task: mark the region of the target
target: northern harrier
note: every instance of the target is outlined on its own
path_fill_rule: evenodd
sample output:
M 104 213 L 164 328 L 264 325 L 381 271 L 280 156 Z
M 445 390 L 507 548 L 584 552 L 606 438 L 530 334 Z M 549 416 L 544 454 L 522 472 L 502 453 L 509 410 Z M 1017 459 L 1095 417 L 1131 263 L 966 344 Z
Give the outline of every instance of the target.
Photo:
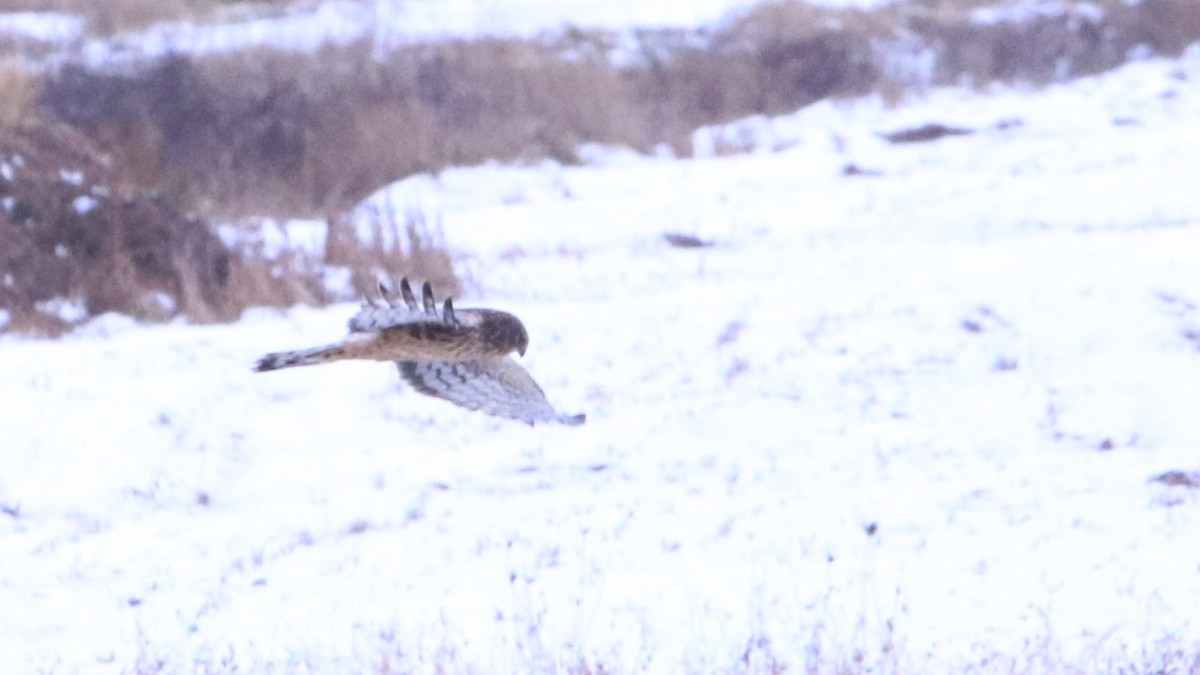
M 380 282 L 380 300 L 365 300 L 362 308 L 349 322 L 350 336 L 338 343 L 314 348 L 264 355 L 257 363 L 254 371 L 261 372 L 291 367 L 323 364 L 346 359 L 395 361 L 403 378 L 418 392 L 443 399 L 468 409 L 530 423 L 549 422 L 578 425 L 585 421 L 585 415 L 561 415 L 548 403 L 541 388 L 509 354 L 514 351 L 523 356 L 528 344 L 528 333 L 518 318 L 508 313 L 489 309 L 455 309 L 448 297 L 439 313 L 428 281 L 423 286 L 420 307 L 406 278 L 401 280 L 399 297 Z

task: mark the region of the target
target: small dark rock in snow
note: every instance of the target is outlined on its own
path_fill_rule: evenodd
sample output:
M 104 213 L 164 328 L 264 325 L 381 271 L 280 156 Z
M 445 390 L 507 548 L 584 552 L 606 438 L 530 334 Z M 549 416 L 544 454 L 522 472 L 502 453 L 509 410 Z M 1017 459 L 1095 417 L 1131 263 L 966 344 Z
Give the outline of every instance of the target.
M 717 346 L 723 346 L 736 342 L 744 326 L 743 322 L 737 321 L 731 321 L 724 329 L 717 339 Z
M 926 142 L 937 140 L 947 136 L 966 135 L 974 133 L 972 129 L 952 127 L 938 123 L 930 123 L 922 126 L 888 133 L 879 133 L 881 137 L 894 144 Z
M 1168 486 L 1175 487 L 1200 488 L 1200 471 L 1195 471 L 1191 472 L 1176 470 L 1171 470 L 1163 473 L 1152 478 L 1150 482 L 1157 482 Z
M 849 163 L 844 166 L 841 171 L 841 175 L 849 177 L 860 176 L 879 176 L 883 174 L 882 171 L 874 169 L 865 169 L 854 163 Z
M 668 233 L 663 233 L 663 237 L 671 246 L 679 248 L 703 248 L 713 246 L 713 242 L 701 239 L 693 235 L 678 233 Z

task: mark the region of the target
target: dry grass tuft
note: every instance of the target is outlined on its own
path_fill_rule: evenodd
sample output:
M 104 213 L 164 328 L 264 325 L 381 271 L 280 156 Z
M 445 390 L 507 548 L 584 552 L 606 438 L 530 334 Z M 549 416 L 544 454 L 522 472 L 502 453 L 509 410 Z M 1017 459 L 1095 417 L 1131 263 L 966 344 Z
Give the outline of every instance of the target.
M 0 132 L 0 307 L 8 316 L 3 330 L 57 336 L 91 316 L 114 311 L 148 321 L 159 321 L 182 315 L 201 322 L 234 320 L 249 306 L 289 306 L 299 302 L 321 304 L 336 299 L 324 281 L 330 264 L 351 269 L 362 290 L 376 274 L 408 274 L 430 279 L 449 292 L 459 291 L 451 260 L 435 228 L 413 218 L 402 226 L 384 222 L 376 237 L 360 240 L 348 235 L 349 222 L 331 227 L 327 254 L 287 251 L 267 254 L 260 235 L 240 237 L 229 247 L 202 220 L 186 215 L 170 196 L 120 191 L 121 174 L 95 145 L 70 128 L 34 124 Z
M 108 188 L 115 173 L 104 156 L 76 132 L 57 126 L 28 125 L 0 135 L 0 158 L 5 168 L 0 190 L 5 206 L 0 212 L 0 267 L 4 272 L 4 283 L 0 287 L 0 307 L 14 315 L 9 327 L 23 325 L 54 332 L 90 315 L 114 311 L 145 318 L 158 318 L 177 311 L 206 320 L 232 318 L 221 296 L 235 262 L 203 222 L 184 216 L 165 199 L 116 195 Z
M 452 257 L 437 225 L 428 223 L 421 212 L 408 213 L 403 224 L 397 222 L 393 211 L 376 210 L 365 226 L 369 233 L 362 232 L 363 224 L 345 216 L 329 221 L 324 261 L 326 265 L 350 269 L 354 294 L 360 297 L 377 295 L 377 282 L 408 277 L 430 282 L 438 291 L 438 295 L 455 296 L 461 294 L 462 286 L 454 270 Z
M 972 12 L 983 5 L 973 0 L 924 0 L 871 11 L 820 8 L 797 2 L 768 2 L 709 32 L 639 31 L 633 38 L 638 58 L 629 66 L 613 66 L 610 54 L 619 41 L 609 32 L 577 30 L 551 40 L 490 39 L 401 46 L 381 55 L 372 42 L 327 47 L 314 56 L 260 48 L 224 55 L 167 57 L 132 73 L 97 72 L 68 65 L 49 78 L 40 100 L 56 117 L 81 130 L 112 155 L 138 187 L 177 195 L 188 208 L 212 218 L 268 214 L 324 218 L 342 212 L 379 187 L 413 173 L 493 159 L 516 161 L 546 157 L 573 164 L 580 142 L 616 143 L 647 151 L 663 142 L 686 155 L 694 128 L 750 115 L 786 113 L 823 98 L 877 92 L 894 102 L 910 87 L 945 83 L 1011 81 L 1052 82 L 1117 66 L 1137 49 L 1171 55 L 1200 38 L 1200 16 L 1191 0 L 1101 0 L 1102 14 L 1092 4 L 1065 2 L 1065 13 L 1012 21 L 977 22 Z M 190 6 L 215 0 L 173 0 Z
M 17 59 L 11 58 L 0 60 L 0 91 L 4 92 L 0 100 L 0 130 L 12 129 L 29 120 L 33 113 L 34 104 L 40 92 L 41 82 L 39 78 L 27 70 Z
M 1043 84 L 1101 72 L 1119 66 L 1139 51 L 1147 55 L 1175 56 L 1200 38 L 1200 15 L 1193 0 L 1150 0 L 1134 3 L 1117 0 L 1090 2 L 1069 0 L 1061 4 L 1062 12 L 1028 17 L 1020 21 L 1004 20 L 988 22 L 973 21 L 972 10 L 995 4 L 961 0 L 930 0 L 911 6 L 899 5 L 895 11 L 898 22 L 937 50 L 936 83 L 969 82 L 981 87 L 995 81 Z

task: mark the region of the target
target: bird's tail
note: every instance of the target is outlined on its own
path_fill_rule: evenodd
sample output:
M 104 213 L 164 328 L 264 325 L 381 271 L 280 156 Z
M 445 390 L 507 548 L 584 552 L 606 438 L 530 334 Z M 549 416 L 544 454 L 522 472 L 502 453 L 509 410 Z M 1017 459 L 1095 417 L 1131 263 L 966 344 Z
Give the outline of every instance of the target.
M 254 372 L 263 372 L 293 367 L 323 364 L 342 358 L 343 345 L 327 345 L 307 349 L 273 353 L 266 354 L 258 360 L 254 367 Z

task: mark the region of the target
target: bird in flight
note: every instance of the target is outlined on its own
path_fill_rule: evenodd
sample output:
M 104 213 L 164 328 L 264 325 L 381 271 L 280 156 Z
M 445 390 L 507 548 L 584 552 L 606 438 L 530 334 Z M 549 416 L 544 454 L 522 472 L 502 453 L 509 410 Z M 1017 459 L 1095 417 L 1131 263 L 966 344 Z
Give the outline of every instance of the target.
M 349 322 L 350 335 L 338 343 L 306 349 L 268 354 L 259 359 L 253 370 L 260 372 L 352 359 L 396 362 L 402 378 L 418 392 L 443 399 L 464 408 L 528 423 L 552 422 L 578 426 L 586 420 L 585 414 L 563 415 L 554 410 L 533 378 L 509 355 L 514 351 L 523 356 L 529 344 L 528 332 L 518 318 L 506 312 L 488 309 L 455 309 L 448 297 L 439 312 L 429 282 L 423 283 L 420 306 L 406 277 L 400 281 L 399 295 L 380 282 L 380 299 L 364 301 L 363 307 Z

